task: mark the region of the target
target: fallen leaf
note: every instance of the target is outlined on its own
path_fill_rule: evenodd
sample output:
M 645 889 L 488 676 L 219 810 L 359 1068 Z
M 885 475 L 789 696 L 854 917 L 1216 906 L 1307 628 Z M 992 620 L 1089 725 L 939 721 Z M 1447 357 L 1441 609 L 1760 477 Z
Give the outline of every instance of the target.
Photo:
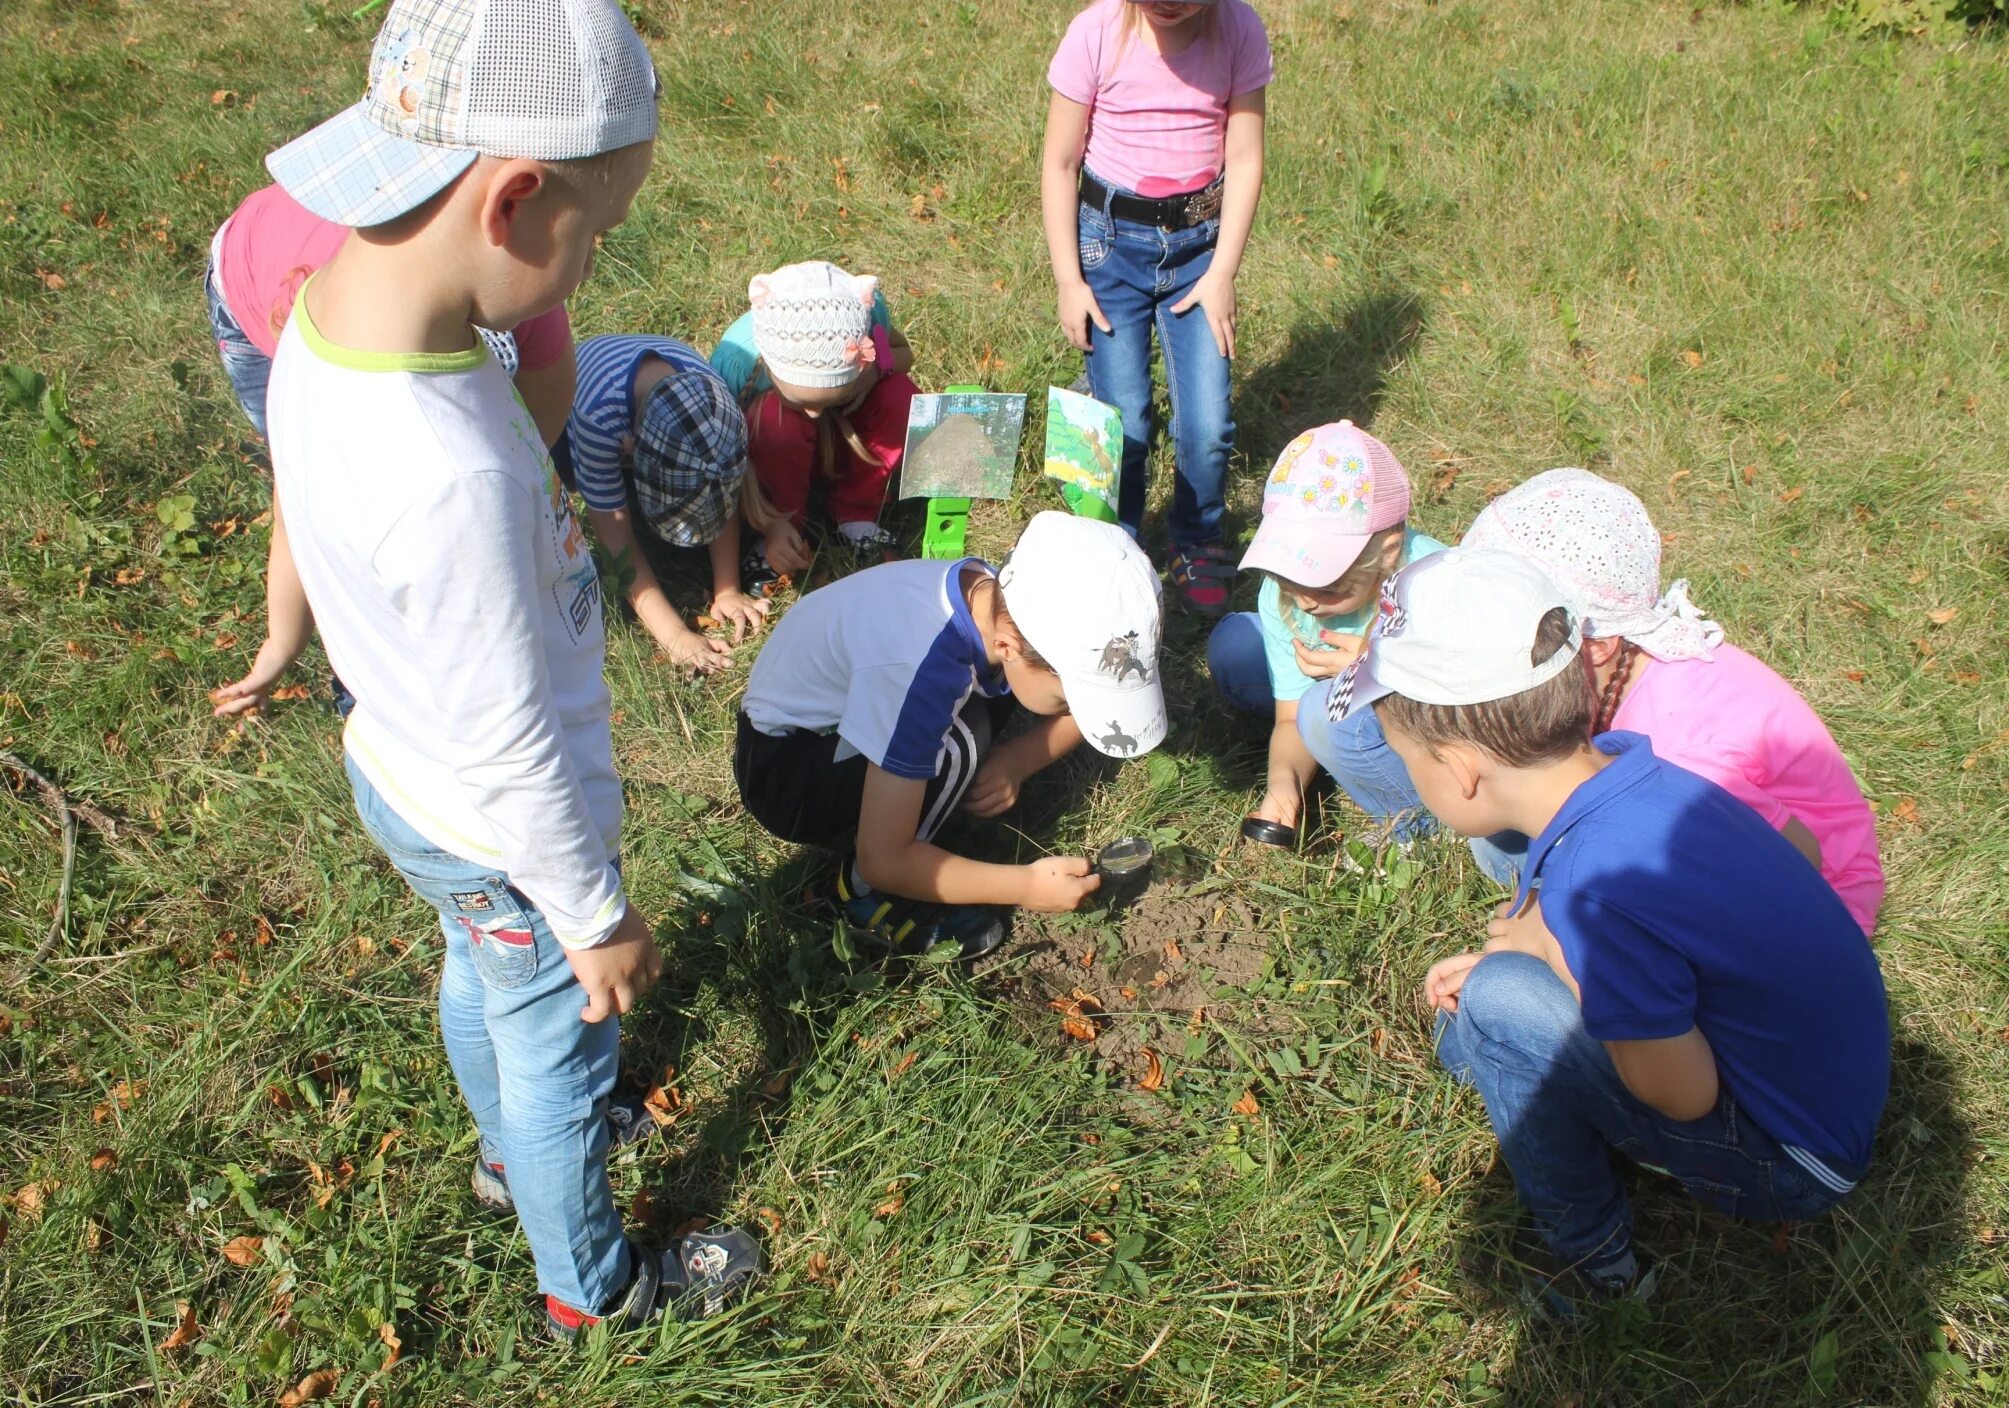
M 1805 492 L 1804 487 L 1795 485 L 1783 491 L 1778 496 L 1781 503 L 1790 505 L 1799 499 Z
M 913 1066 L 918 1056 L 918 1050 L 910 1049 L 894 1067 L 889 1073 L 887 1078 L 889 1083 L 897 1079 Z
M 1697 349 L 1688 349 L 1681 352 L 1681 359 L 1691 369 L 1698 368 L 1703 365 L 1705 359 L 1703 354 Z
M 770 1239 L 779 1238 L 783 1225 L 783 1219 L 778 1211 L 770 1207 L 760 1207 L 756 1213 L 756 1217 L 767 1230 Z
M 237 90 L 219 89 L 212 92 L 210 100 L 213 107 L 224 107 L 232 105 L 239 96 Z
M 1958 607 L 1948 607 L 1928 611 L 1927 619 L 1935 625 L 1946 625 L 1953 621 L 1958 615 Z
M 1169 939 L 1163 946 L 1163 953 L 1168 962 L 1176 965 L 1183 962 L 1183 955 L 1177 942 Z
M 270 696 L 274 701 L 285 702 L 290 702 L 303 700 L 309 697 L 310 691 L 306 685 L 296 684 L 273 689 Z
M 1893 820 L 1904 825 L 1921 825 L 1918 803 L 1909 796 L 1901 798 L 1892 810 Z
M 720 624 L 717 619 L 707 614 L 700 614 L 695 619 L 695 623 L 700 630 L 709 630 L 717 628 Z
M 1085 969 L 1092 967 L 1096 954 L 1092 947 L 1083 952 L 1077 961 L 1080 966 Z
M 1162 1061 L 1156 1053 L 1148 1047 L 1141 1050 L 1146 1064 L 1145 1072 L 1138 1082 L 1140 1089 L 1149 1092 L 1154 1092 L 1162 1088 L 1165 1079 Z
M 1745 484 L 1749 485 L 1753 483 L 1755 479 L 1757 471 L 1755 465 L 1748 465 L 1743 467 L 1741 474 L 1742 479 Z
M 99 1148 L 91 1157 L 89 1163 L 91 1169 L 95 1172 L 105 1172 L 116 1168 L 118 1161 L 117 1153 L 109 1148 Z
M 1427 1170 L 1421 1174 L 1420 1183 L 1426 1194 L 1432 1197 L 1440 1196 L 1443 1191 L 1443 1186 L 1440 1180 L 1432 1173 Z
M 1097 1229 L 1087 1233 L 1087 1240 L 1094 1244 L 1101 1245 L 1108 1245 L 1113 1239 L 1107 1232 Z
M 395 1127 L 381 1137 L 376 1149 L 375 1157 L 380 1158 L 384 1157 L 394 1142 L 402 1135 L 403 1131 L 401 1127 Z
M 1232 1111 L 1250 1119 L 1259 1113 L 1260 1107 L 1256 1096 L 1252 1089 L 1245 1089 L 1243 1096 L 1231 1106 Z
M 1389 1038 L 1385 1029 L 1377 1027 L 1370 1032 L 1370 1051 L 1375 1057 L 1380 1058 L 1386 1055 L 1389 1045 Z
M 891 1195 L 872 1209 L 875 1218 L 890 1218 L 896 1215 L 903 1209 L 905 1201 L 904 1193 L 896 1190 Z
M 179 1321 L 176 1328 L 162 1341 L 161 1348 L 165 1350 L 173 1350 L 194 1342 L 203 1335 L 190 1302 L 180 1302 L 178 1306 Z
M 644 1096 L 644 1105 L 659 1127 L 666 1127 L 676 1121 L 684 1110 L 685 1102 L 680 1090 L 673 1083 L 675 1071 L 674 1066 L 666 1066 L 660 1083 L 650 1087 Z
M 262 1257 L 264 1239 L 257 1235 L 248 1234 L 236 1238 L 225 1244 L 221 1250 L 222 1257 L 233 1265 L 242 1268 L 247 1268 L 257 1263 Z
M 1168 985 L 1171 981 L 1170 974 L 1161 968 L 1155 972 L 1150 984 L 1154 990 L 1161 989 Z
M 647 1187 L 637 1189 L 629 1209 L 631 1220 L 638 1225 L 653 1226 L 659 1219 L 659 1210 Z
M 1085 1017 L 1077 1015 L 1070 1015 L 1063 1018 L 1062 1025 L 1063 1032 L 1074 1039 L 1085 1042 L 1092 1042 L 1096 1040 L 1098 1033 L 1092 1021 Z
M 772 1076 L 758 1088 L 761 1095 L 772 1098 L 785 1094 L 789 1087 L 792 1077 L 792 1071 L 781 1071 Z
M 1865 672 L 1860 670 L 1850 670 L 1844 672 L 1844 677 L 1852 683 L 1862 683 L 1866 678 Z
M 47 289 L 54 291 L 60 291 L 67 287 L 67 280 L 58 272 L 43 270 L 38 272 L 37 276 Z
M 1137 988 L 1130 986 L 1124 986 L 1119 990 L 1122 997 L 1127 1001 L 1134 1001 L 1137 996 Z
M 60 1187 L 59 1183 L 52 1180 L 24 1185 L 16 1194 L 14 1200 L 16 1207 L 22 1212 L 31 1216 L 38 1216 L 44 1208 L 48 1195 Z
M 87 1218 L 85 1241 L 87 1252 L 92 1255 L 98 1255 L 103 1251 L 106 1235 L 104 1228 L 95 1218 Z
M 117 570 L 114 575 L 115 584 L 122 586 L 127 586 L 136 584 L 145 580 L 146 576 L 144 569 L 136 568 L 123 568 Z
M 294 1388 L 280 1395 L 278 1399 L 279 1408 L 297 1408 L 303 1404 L 328 1398 L 338 1385 L 341 1375 L 341 1370 L 320 1370 L 309 1374 L 302 1378 Z
M 821 1283 L 829 1278 L 830 1259 L 826 1253 L 819 1251 L 809 1256 L 805 1270 L 806 1278 L 813 1283 Z
M 389 1351 L 386 1358 L 380 1368 L 380 1372 L 391 1368 L 400 1360 L 402 1352 L 402 1342 L 395 1332 L 393 1325 L 388 1321 L 380 1323 L 378 1333 L 380 1339 Z

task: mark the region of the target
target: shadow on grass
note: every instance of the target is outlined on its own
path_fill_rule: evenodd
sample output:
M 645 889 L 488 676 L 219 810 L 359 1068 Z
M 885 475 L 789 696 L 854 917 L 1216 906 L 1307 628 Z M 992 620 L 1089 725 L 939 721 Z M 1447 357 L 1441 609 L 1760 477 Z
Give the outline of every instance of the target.
M 1362 292 L 1335 318 L 1303 317 L 1292 329 L 1284 350 L 1275 360 L 1249 373 L 1239 384 L 1237 402 L 1240 447 L 1252 465 L 1267 467 L 1290 440 L 1307 428 L 1347 418 L 1364 428 L 1372 425 L 1391 372 L 1415 343 L 1426 326 L 1427 310 L 1423 297 L 1413 290 L 1383 287 Z

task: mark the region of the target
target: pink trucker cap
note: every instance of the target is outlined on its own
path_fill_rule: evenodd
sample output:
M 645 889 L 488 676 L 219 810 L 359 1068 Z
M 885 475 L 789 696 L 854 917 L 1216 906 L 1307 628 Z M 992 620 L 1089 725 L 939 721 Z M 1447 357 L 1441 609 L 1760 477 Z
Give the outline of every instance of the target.
M 1261 525 L 1240 564 L 1241 570 L 1260 570 L 1307 588 L 1325 588 L 1345 574 L 1358 558 L 1373 534 L 1405 523 L 1411 494 L 1405 471 L 1387 446 L 1346 419 L 1301 433 L 1281 453 L 1265 484 Z

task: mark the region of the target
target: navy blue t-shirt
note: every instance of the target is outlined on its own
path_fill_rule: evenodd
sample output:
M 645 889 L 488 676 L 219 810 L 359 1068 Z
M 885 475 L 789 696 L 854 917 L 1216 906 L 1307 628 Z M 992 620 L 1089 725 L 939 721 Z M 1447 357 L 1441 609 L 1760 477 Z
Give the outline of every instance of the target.
M 1539 887 L 1542 916 L 1579 985 L 1586 1030 L 1600 1041 L 1664 1039 L 1698 1028 L 1713 1050 L 1722 1087 L 1749 1117 L 1818 1175 L 1865 1168 L 1889 1084 L 1890 1034 L 1881 972 L 1860 927 L 1815 867 L 1750 808 L 1714 783 L 1657 758 L 1643 735 L 1613 731 L 1595 742 L 1613 761 L 1577 789 L 1530 848 L 1523 887 Z

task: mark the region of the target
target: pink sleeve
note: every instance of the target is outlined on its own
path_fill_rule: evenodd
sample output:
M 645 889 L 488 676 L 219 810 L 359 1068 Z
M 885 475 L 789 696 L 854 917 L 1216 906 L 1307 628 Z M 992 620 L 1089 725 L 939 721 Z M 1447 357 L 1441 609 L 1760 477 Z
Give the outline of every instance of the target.
M 1070 24 L 1049 66 L 1047 80 L 1056 93 L 1072 101 L 1092 107 L 1097 93 L 1101 33 L 1100 12 L 1103 7 L 1098 5 L 1078 13 Z
M 1259 15 L 1248 5 L 1236 7 L 1237 28 L 1234 43 L 1230 89 L 1230 97 L 1239 96 L 1267 86 L 1273 81 L 1274 72 L 1272 55 L 1265 27 Z
M 562 304 L 550 311 L 519 324 L 514 332 L 518 350 L 520 372 L 539 372 L 557 364 L 574 345 L 567 309 Z

